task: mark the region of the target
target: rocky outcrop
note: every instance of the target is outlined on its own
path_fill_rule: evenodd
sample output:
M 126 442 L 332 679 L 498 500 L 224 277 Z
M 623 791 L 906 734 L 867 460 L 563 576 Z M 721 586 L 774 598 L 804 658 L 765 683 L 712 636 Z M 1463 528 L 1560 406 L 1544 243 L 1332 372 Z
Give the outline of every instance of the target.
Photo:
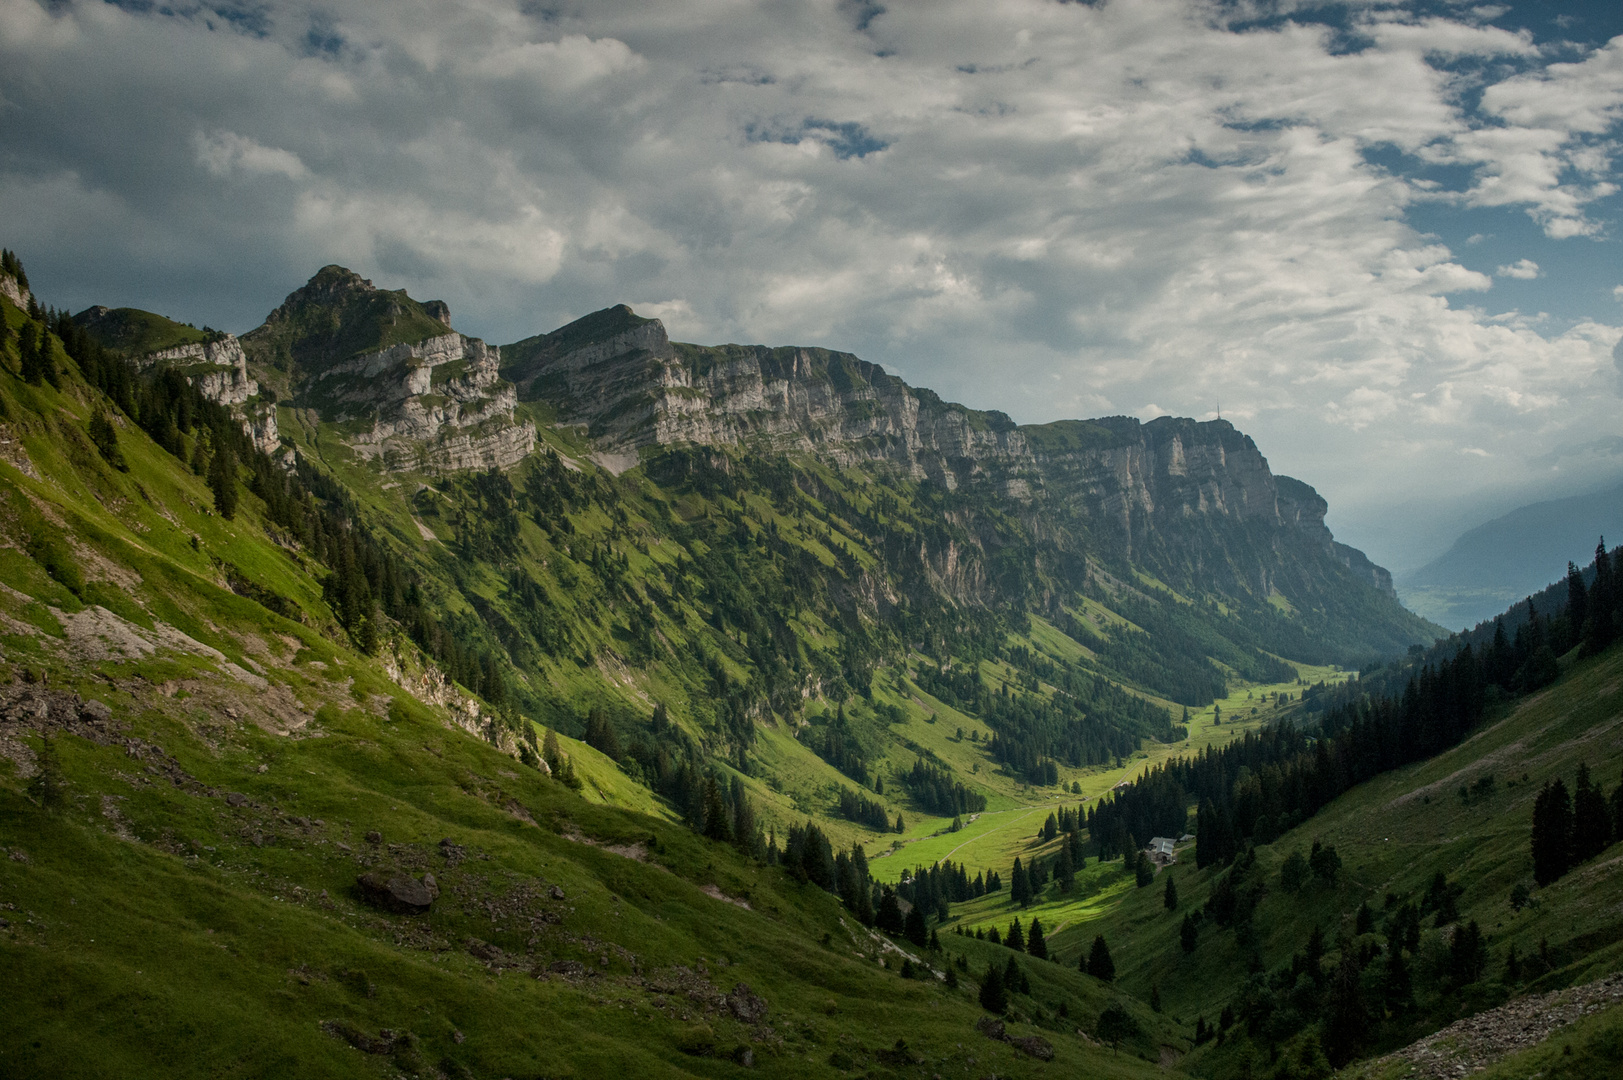
M 261 386 L 249 373 L 246 355 L 239 339 L 228 333 L 211 333 L 207 339 L 136 354 L 134 361 L 139 368 L 168 367 L 179 372 L 208 399 L 236 411 L 245 432 L 258 450 L 275 455 L 281 448 L 274 401 L 259 400 Z M 75 317 L 80 323 L 94 326 L 114 313 L 103 307 L 93 307 Z
M 251 362 L 269 378 L 286 387 L 298 406 L 315 409 L 322 420 L 343 426 L 340 437 L 361 455 L 391 470 L 439 471 L 512 466 L 534 449 L 535 429 L 515 421 L 516 390 L 499 376 L 500 351 L 450 329 L 450 308 L 442 301 L 417 302 L 401 291 L 384 291 L 340 266 L 324 268 L 273 312 L 262 326 L 245 336 Z
M 32 295 L 29 289 L 21 284 L 17 278 L 9 274 L 0 273 L 0 296 L 4 296 L 20 309 L 26 311 L 32 301 Z
M 439 471 L 472 468 L 507 468 L 523 459 L 534 448 L 534 427 L 513 423 L 517 391 L 498 376 L 499 352 L 481 341 L 454 332 L 414 343 L 396 345 L 333 365 L 309 379 L 301 393 L 300 402 L 318 405 L 324 418 L 339 422 L 370 417 L 371 428 L 349 436 L 348 443 L 367 458 L 381 458 L 388 468 Z
M 1391 576 L 1354 549 L 1337 543 L 1323 522 L 1328 505 L 1309 485 L 1273 473 L 1253 440 L 1226 422 L 1164 417 L 1145 423 L 1126 416 L 1021 427 L 1000 412 L 971 410 L 914 387 L 851 355 L 821 349 L 744 346 L 701 347 L 670 342 L 660 321 L 641 318 L 624 305 L 595 313 L 552 333 L 505 347 L 503 372 L 526 398 L 542 398 L 557 407 L 561 422 L 584 424 L 603 455 L 626 455 L 648 447 L 741 445 L 775 451 L 812 453 L 837 464 L 878 463 L 951 490 L 979 490 L 1073 528 L 1133 561 L 1193 563 L 1199 571 L 1217 571 L 1265 597 L 1278 587 L 1279 557 L 1292 551 L 1340 568 L 1392 596 Z M 927 552 L 926 559 L 944 579 L 957 573 L 956 551 Z

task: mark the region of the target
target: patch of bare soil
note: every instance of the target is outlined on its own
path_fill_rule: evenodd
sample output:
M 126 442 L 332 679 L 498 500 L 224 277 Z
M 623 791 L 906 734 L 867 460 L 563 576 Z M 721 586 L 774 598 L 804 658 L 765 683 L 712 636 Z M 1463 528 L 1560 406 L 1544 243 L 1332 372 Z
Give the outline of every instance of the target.
M 1623 1002 L 1623 975 L 1614 975 L 1588 984 L 1540 995 L 1530 995 L 1460 1021 L 1405 1048 L 1369 1063 L 1372 1072 L 1395 1063 L 1410 1063 L 1413 1080 L 1453 1080 L 1480 1071 L 1509 1054 L 1536 1045 L 1555 1032 L 1592 1013 Z

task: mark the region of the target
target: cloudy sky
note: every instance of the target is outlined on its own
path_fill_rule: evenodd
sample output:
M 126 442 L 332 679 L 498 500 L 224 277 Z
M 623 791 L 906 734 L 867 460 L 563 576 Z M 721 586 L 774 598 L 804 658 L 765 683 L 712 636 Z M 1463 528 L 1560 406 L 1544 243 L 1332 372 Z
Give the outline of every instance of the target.
M 1253 435 L 1276 469 L 1314 483 L 1330 500 L 1336 533 L 1400 571 L 1436 553 L 1461 529 L 1521 502 L 1594 487 L 1623 473 L 1623 254 L 1618 154 L 1623 117 L 1623 7 L 1616 3 L 1268 2 L 974 0 L 876 4 L 865 0 L 477 0 L 128 2 L 0 0 L 0 242 L 20 252 L 43 299 L 57 306 L 133 305 L 243 333 L 321 265 L 338 261 L 387 286 L 450 302 L 457 328 L 503 344 L 621 300 L 662 319 L 678 339 L 822 345 L 851 350 L 943 395 L 1032 422 L 1103 414 L 1225 416 Z

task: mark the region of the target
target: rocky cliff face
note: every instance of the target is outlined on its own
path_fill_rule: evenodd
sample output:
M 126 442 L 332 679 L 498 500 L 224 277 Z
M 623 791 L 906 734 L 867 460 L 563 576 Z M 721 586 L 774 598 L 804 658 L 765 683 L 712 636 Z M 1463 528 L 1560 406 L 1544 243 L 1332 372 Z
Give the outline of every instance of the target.
M 10 274 L 0 273 L 0 295 L 4 296 L 19 308 L 26 311 L 32 299 L 32 293 L 20 283 L 18 279 Z
M 1184 561 L 1206 576 L 1219 569 L 1265 596 L 1278 586 L 1275 567 L 1287 552 L 1331 561 L 1390 596 L 1391 576 L 1355 550 L 1335 542 L 1323 521 L 1328 505 L 1309 485 L 1273 473 L 1253 441 L 1230 424 L 1163 417 L 1145 424 L 1127 416 L 1019 427 L 1003 413 L 972 410 L 911 386 L 854 356 L 819 349 L 742 346 L 701 347 L 669 342 L 662 325 L 621 306 L 596 313 L 550 334 L 506 346 L 504 372 L 524 394 L 556 404 L 562 421 L 583 424 L 605 452 L 618 453 L 675 444 L 738 445 L 816 454 L 839 464 L 883 463 L 952 491 L 981 490 L 1068 526 L 1132 560 L 1163 564 Z
M 175 367 L 210 400 L 235 408 L 242 420 L 244 429 L 262 452 L 272 455 L 281 449 L 274 402 L 256 402 L 261 387 L 249 374 L 246 357 L 239 339 L 228 333 L 219 337 L 205 342 L 186 344 L 152 352 L 136 361 L 142 366 L 165 365 Z
M 107 346 L 130 355 L 139 368 L 165 367 L 177 370 L 209 400 L 234 409 L 256 447 L 269 455 L 281 450 L 274 401 L 260 398 L 260 385 L 251 375 L 240 339 L 228 333 L 201 331 L 149 312 L 93 306 L 73 318 Z M 176 344 L 151 347 L 162 339 L 174 340 L 177 336 L 185 339 Z
M 394 470 L 439 471 L 512 466 L 534 449 L 534 428 L 514 421 L 515 389 L 499 376 L 500 351 L 450 329 L 450 309 L 442 301 L 415 302 L 403 292 L 384 291 L 342 267 L 326 267 L 294 293 L 245 339 L 250 361 L 268 379 L 284 386 L 297 406 L 315 409 L 323 420 L 345 425 L 344 440 L 359 453 Z

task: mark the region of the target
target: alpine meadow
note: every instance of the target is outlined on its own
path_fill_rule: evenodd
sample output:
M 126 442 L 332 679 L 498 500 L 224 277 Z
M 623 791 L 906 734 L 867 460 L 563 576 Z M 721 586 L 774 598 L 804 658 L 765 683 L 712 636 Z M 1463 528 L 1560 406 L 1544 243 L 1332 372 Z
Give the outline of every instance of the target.
M 1308 483 L 1273 473 L 1255 442 L 1225 420 L 1104 418 L 1029 425 L 944 400 L 852 355 L 820 348 L 682 344 L 623 304 L 498 348 L 454 330 L 450 309 L 327 265 L 242 337 L 130 308 L 55 309 L 34 295 L 20 257 L 5 252 L 0 384 L 0 968 L 7 1002 L 0 1070 L 5 1076 L 773 1076 L 1405 1077 L 1487 1065 L 1491 1076 L 1598 1076 L 1623 1053 L 1623 870 L 1613 842 L 1623 837 L 1623 557 L 1609 551 L 1475 630 L 1453 634 L 1403 609 L 1386 572 L 1325 528 L 1326 503 Z

